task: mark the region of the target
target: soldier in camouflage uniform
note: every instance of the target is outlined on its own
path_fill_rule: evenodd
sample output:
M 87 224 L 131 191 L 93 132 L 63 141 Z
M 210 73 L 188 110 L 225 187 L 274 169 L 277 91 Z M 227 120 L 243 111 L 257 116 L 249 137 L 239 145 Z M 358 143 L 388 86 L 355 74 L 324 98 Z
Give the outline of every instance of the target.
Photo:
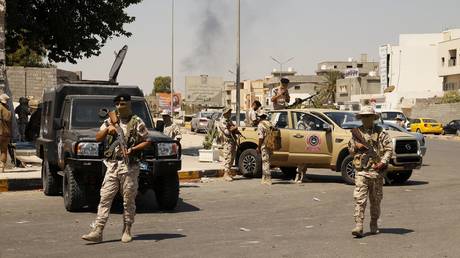
M 380 216 L 380 204 L 383 197 L 384 171 L 392 155 L 392 146 L 390 137 L 382 128 L 373 123 L 379 117 L 371 106 L 365 106 L 357 116 L 357 118 L 362 120 L 362 126 L 358 128 L 357 133 L 361 134 L 366 143 L 363 144 L 360 140 L 354 137 L 349 141 L 349 152 L 354 156 L 353 163 L 356 171 L 354 196 L 355 202 L 355 210 L 354 214 L 356 225 L 352 232 L 355 237 L 363 237 L 363 229 L 364 215 L 368 197 L 369 197 L 371 221 L 370 222 L 370 230 L 372 234 L 378 233 L 378 220 Z M 369 155 L 369 147 L 374 150 L 377 156 L 372 158 L 365 165 L 365 155 Z
M 239 128 L 234 125 L 231 119 L 231 114 L 232 108 L 226 108 L 223 112 L 223 116 L 218 126 L 220 133 L 222 137 L 223 150 L 224 160 L 224 175 L 223 177 L 225 181 L 233 181 L 231 174 L 231 167 L 232 167 L 236 152 L 236 137 L 234 132 Z
M 168 136 L 175 140 L 180 141 L 182 137 L 181 131 L 179 125 L 178 125 L 174 123 L 173 122 L 171 118 L 170 112 L 166 110 L 165 110 L 161 113 L 163 120 L 164 124 L 164 128 L 163 133 Z
M 25 130 L 29 120 L 29 115 L 31 115 L 28 98 L 24 97 L 20 97 L 19 101 L 20 105 L 16 107 L 15 112 L 16 113 L 18 117 L 17 121 L 19 134 L 20 138 L 19 141 L 25 141 Z
M 261 184 L 272 185 L 270 166 L 270 160 L 274 150 L 267 148 L 266 144 L 269 130 L 273 126 L 270 121 L 267 120 L 267 114 L 263 110 L 259 110 L 259 117 L 260 121 L 258 125 L 257 130 L 259 142 L 257 150 L 260 154 L 262 159 L 262 179 Z
M 82 239 L 94 242 L 102 242 L 102 232 L 107 221 L 113 200 L 119 190 L 122 194 L 124 211 L 123 215 L 124 221 L 124 226 L 122 234 L 122 242 L 126 243 L 132 241 L 131 226 L 134 222 L 134 218 L 136 210 L 135 201 L 138 189 L 139 164 L 137 154 L 149 144 L 147 140 L 148 132 L 142 119 L 132 114 L 131 107 L 131 96 L 126 94 L 121 94 L 114 98 L 114 102 L 117 109 L 117 114 L 119 125 L 123 131 L 128 148 L 126 155 L 128 156 L 129 160 L 128 164 L 125 163 L 124 156 L 116 140 L 117 131 L 115 126 L 110 119 L 105 120 L 96 136 L 97 141 L 106 141 L 106 149 L 104 153 L 106 157 L 104 163 L 107 168 L 100 192 L 101 197 L 96 220 L 93 224 L 93 229 L 87 234 L 82 236 Z

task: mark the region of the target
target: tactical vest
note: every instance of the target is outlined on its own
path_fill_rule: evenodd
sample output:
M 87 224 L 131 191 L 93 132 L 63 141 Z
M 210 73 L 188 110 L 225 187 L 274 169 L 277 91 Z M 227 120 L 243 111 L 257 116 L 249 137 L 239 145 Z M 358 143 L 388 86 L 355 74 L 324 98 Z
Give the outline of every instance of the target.
M 123 136 L 128 148 L 135 146 L 140 142 L 139 135 L 137 132 L 137 128 L 140 118 L 133 114 L 130 120 L 127 125 L 127 133 Z M 105 158 L 109 159 L 114 160 L 118 159 L 119 153 L 115 150 L 118 145 L 117 137 L 112 135 L 108 134 L 106 138 L 104 153 Z M 130 156 L 130 159 L 135 159 L 135 160 L 139 159 L 140 152 L 133 156 Z
M 361 171 L 370 169 L 373 165 L 377 163 L 378 161 L 371 159 L 367 162 L 364 162 L 363 159 L 365 154 L 363 153 L 359 153 L 354 156 L 353 163 L 354 166 L 357 171 Z M 378 127 L 377 128 L 373 133 L 372 132 L 371 139 L 367 141 L 367 144 L 371 146 L 375 149 L 377 154 L 380 155 L 380 149 L 379 142 L 380 134 L 382 131 L 382 129 Z M 362 134 L 361 129 L 359 132 Z M 368 164 L 363 164 L 366 163 Z

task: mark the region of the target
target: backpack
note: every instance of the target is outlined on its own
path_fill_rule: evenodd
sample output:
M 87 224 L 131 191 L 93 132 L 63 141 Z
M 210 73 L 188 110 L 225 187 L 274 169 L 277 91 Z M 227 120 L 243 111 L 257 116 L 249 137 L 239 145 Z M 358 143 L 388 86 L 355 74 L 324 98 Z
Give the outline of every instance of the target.
M 281 149 L 281 134 L 280 129 L 276 128 L 268 122 L 266 121 L 262 121 L 263 125 L 267 130 L 267 134 L 264 140 L 264 144 L 266 148 L 271 150 L 274 151 Z

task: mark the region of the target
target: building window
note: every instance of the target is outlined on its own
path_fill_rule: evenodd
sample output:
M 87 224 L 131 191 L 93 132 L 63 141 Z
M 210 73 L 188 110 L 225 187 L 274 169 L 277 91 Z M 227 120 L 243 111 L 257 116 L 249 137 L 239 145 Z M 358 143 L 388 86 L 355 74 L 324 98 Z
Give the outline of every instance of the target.
M 347 65 L 346 68 L 353 68 L 353 66 L 351 65 Z
M 357 64 L 357 68 L 363 68 L 363 64 L 359 63 Z
M 444 67 L 445 65 L 445 59 L 443 56 L 441 59 L 442 66 Z
M 294 89 L 296 90 L 300 90 L 300 86 L 295 86 Z
M 456 66 L 457 51 L 456 49 L 453 49 L 449 50 L 450 59 L 449 60 L 449 66 Z
M 337 69 L 337 65 L 334 65 L 333 68 L 336 69 Z
M 457 86 L 457 83 L 451 82 L 449 83 L 445 83 L 443 87 L 443 90 L 446 91 L 451 91 L 459 89 Z

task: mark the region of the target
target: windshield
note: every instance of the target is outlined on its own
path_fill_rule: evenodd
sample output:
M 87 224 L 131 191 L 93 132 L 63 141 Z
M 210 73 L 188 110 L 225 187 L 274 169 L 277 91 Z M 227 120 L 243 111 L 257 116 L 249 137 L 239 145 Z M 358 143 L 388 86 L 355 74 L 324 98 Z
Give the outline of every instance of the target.
M 325 112 L 324 114 L 332 120 L 338 125 L 339 125 L 342 129 L 344 124 L 355 123 L 359 122 L 360 121 L 356 118 L 356 114 L 352 112 Z
M 73 108 L 71 122 L 71 127 L 73 128 L 80 129 L 99 128 L 105 119 L 99 117 L 98 113 L 100 109 L 115 110 L 112 99 L 80 99 L 73 101 Z M 140 100 L 133 100 L 132 105 L 133 113 L 140 117 L 144 122 L 148 128 L 152 129 L 153 127 L 149 112 L 144 101 Z
M 201 112 L 201 116 L 199 117 L 206 118 L 211 119 L 211 118 L 213 114 L 213 112 Z
M 403 113 L 399 112 L 382 112 L 381 114 L 381 118 L 384 120 L 396 120 L 396 118 L 398 115 L 404 117 L 405 117 Z

